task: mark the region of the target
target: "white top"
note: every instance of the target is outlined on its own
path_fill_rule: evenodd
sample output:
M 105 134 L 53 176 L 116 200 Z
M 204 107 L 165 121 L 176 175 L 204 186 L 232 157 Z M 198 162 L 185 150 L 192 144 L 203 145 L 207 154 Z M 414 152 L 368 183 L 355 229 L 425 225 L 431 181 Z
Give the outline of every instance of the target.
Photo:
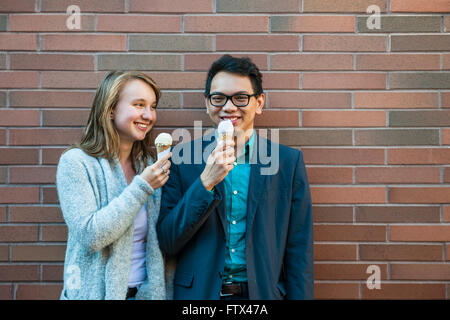
M 134 222 L 134 236 L 133 245 L 131 259 L 131 266 L 129 279 L 128 286 L 129 288 L 136 287 L 142 284 L 145 280 L 147 276 L 146 269 L 146 250 L 148 226 L 147 223 L 147 210 L 144 204 L 136 216 Z

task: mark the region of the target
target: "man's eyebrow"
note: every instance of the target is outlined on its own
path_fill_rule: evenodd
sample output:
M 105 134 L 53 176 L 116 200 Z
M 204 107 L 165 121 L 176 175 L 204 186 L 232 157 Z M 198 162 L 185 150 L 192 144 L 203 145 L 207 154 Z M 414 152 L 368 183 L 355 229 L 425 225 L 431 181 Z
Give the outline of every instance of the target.
M 241 94 L 250 94 L 245 90 L 241 90 L 243 91 L 238 91 L 233 93 L 232 95 Z M 215 92 L 210 93 L 211 95 L 215 94 L 219 94 L 226 95 L 225 93 L 217 91 L 213 91 Z

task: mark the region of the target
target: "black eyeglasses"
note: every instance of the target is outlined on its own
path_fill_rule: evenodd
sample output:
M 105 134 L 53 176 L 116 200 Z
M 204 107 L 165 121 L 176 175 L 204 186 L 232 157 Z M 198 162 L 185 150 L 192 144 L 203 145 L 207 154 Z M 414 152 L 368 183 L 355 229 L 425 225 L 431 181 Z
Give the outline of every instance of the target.
M 245 107 L 249 104 L 250 98 L 254 96 L 258 96 L 258 94 L 250 94 L 252 95 L 246 94 L 238 93 L 230 96 L 223 94 L 209 94 L 208 97 L 209 101 L 213 106 L 218 107 L 223 107 L 228 102 L 229 98 L 235 106 L 238 107 Z

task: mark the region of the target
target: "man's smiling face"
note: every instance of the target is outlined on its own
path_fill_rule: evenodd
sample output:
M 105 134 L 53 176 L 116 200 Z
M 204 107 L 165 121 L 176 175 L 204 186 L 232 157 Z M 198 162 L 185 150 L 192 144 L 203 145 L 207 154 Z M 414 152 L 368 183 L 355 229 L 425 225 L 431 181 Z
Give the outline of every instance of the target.
M 235 129 L 235 133 L 238 137 L 244 133 L 247 138 L 251 135 L 254 125 L 255 114 L 261 114 L 265 99 L 264 93 L 260 95 L 251 97 L 247 106 L 243 107 L 235 107 L 230 98 L 223 107 L 217 107 L 212 105 L 207 97 L 205 101 L 207 108 L 207 112 L 217 128 L 220 121 L 228 119 L 231 120 Z M 236 93 L 251 95 L 255 93 L 251 82 L 250 77 L 222 71 L 215 75 L 211 83 L 210 94 L 223 94 L 229 96 L 235 95 Z

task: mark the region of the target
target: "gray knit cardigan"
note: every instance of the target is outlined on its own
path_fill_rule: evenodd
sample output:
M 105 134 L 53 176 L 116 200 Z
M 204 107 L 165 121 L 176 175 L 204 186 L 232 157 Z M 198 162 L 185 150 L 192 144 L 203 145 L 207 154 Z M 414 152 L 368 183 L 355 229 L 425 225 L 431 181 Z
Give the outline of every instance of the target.
M 155 191 L 138 173 L 128 186 L 122 167 L 117 158 L 111 162 L 104 158 L 91 157 L 80 149 L 74 148 L 61 155 L 57 170 L 56 184 L 62 212 L 68 228 L 68 237 L 64 269 L 64 286 L 60 299 L 112 299 L 123 300 L 126 296 L 130 269 L 134 227 L 134 219 L 142 206 L 147 204 L 148 220 L 148 231 L 146 253 L 147 280 L 143 283 L 135 299 L 172 299 L 172 284 L 175 265 L 173 261 L 165 262 L 159 247 L 155 226 L 158 219 L 161 195 L 161 187 Z M 147 165 L 153 164 L 151 160 Z

